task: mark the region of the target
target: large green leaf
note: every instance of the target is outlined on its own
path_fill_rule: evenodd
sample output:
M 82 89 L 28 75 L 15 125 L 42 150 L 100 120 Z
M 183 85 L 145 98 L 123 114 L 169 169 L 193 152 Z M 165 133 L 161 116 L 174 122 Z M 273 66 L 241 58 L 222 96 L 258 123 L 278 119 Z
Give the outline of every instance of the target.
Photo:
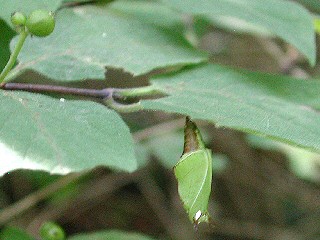
M 120 13 L 107 5 L 102 7 L 86 6 L 61 10 L 56 16 L 57 23 L 53 34 L 48 37 L 43 39 L 35 38 L 28 38 L 19 56 L 19 65 L 13 70 L 16 72 L 22 72 L 28 69 L 32 69 L 46 75 L 51 78 L 59 80 L 76 80 L 88 78 L 104 79 L 105 66 L 118 68 L 122 68 L 137 75 L 145 73 L 157 68 L 175 65 L 180 65 L 196 63 L 206 60 L 206 56 L 193 48 L 183 38 L 179 33 L 158 27 L 143 20 L 140 21 L 137 17 Z
M 134 233 L 125 232 L 116 230 L 110 230 L 108 231 L 104 231 L 86 234 L 81 234 L 70 237 L 68 240 L 85 240 L 89 239 L 98 240 L 152 240 L 153 238 L 140 234 Z
M 129 0 L 119 0 L 115 1 L 109 5 L 111 9 L 125 15 L 136 18 L 140 21 L 146 22 L 158 26 L 168 28 L 174 28 L 175 31 L 179 30 L 180 31 L 184 30 L 184 25 L 182 17 L 173 10 L 167 6 L 159 2 L 155 1 L 145 1 L 137 0 L 139 1 Z
M 132 171 L 136 169 L 137 165 L 134 155 L 133 142 L 129 130 L 117 113 L 99 104 L 85 101 L 77 101 L 62 99 L 55 99 L 37 94 L 18 92 L 0 91 L 1 110 L 0 119 L 0 174 L 20 168 L 45 170 L 52 173 L 66 173 L 72 171 L 80 171 L 92 168 L 98 165 L 102 165 L 119 170 Z
M 311 107 L 320 108 L 320 81 L 306 81 L 260 73 L 251 73 L 243 71 L 237 71 L 225 67 L 214 65 L 205 65 L 187 70 L 180 73 L 162 76 L 157 78 L 152 81 L 154 87 L 168 94 L 170 96 L 159 99 L 142 101 L 142 105 L 148 109 L 175 112 L 191 116 L 193 118 L 208 120 L 214 123 L 218 126 L 224 126 L 248 132 L 253 132 L 268 137 L 277 139 L 307 148 L 316 150 L 320 150 L 320 130 L 318 126 L 320 125 L 320 114 Z
M 24 1 L 18 0 L 0 0 L 0 18 L 4 19 L 7 23 L 8 25 L 12 27 L 10 19 L 12 13 L 18 11 L 22 12 L 23 13 L 27 16 L 34 10 L 39 9 L 45 9 L 51 11 L 55 11 L 60 5 L 62 1 L 63 0 L 22 0 Z
M 226 26 L 231 28 L 239 25 L 239 23 L 248 26 L 272 33 L 280 37 L 296 47 L 298 49 L 306 56 L 311 64 L 314 65 L 316 60 L 316 55 L 315 36 L 313 26 L 312 17 L 305 8 L 293 2 L 282 0 L 270 0 L 266 1 L 260 0 L 239 0 L 235 1 L 229 0 L 161 0 L 164 2 L 184 12 L 193 14 L 206 16 L 215 24 Z

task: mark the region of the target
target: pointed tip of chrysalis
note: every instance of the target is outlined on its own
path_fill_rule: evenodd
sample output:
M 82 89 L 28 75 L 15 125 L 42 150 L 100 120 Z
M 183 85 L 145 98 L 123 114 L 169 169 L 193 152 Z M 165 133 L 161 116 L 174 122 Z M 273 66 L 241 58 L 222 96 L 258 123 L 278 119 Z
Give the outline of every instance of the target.
M 184 140 L 185 138 L 184 145 L 184 149 L 183 154 L 201 149 L 205 148 L 204 142 L 203 141 L 199 130 L 196 125 L 191 119 L 188 115 L 186 118 L 186 119 L 184 131 Z
M 186 124 L 189 122 L 191 122 L 191 117 L 190 116 L 186 116 Z

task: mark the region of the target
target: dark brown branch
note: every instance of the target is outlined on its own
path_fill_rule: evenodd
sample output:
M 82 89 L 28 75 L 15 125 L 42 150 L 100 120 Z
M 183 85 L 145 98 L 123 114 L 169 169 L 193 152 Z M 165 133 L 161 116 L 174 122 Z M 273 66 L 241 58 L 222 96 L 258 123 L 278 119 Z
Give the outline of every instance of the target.
M 110 88 L 100 89 L 95 89 L 77 88 L 49 85 L 34 84 L 16 83 L 5 83 L 0 85 L 0 88 L 4 90 L 21 90 L 31 92 L 51 93 L 66 94 L 82 96 L 100 98 L 106 98 L 110 97 L 114 89 Z

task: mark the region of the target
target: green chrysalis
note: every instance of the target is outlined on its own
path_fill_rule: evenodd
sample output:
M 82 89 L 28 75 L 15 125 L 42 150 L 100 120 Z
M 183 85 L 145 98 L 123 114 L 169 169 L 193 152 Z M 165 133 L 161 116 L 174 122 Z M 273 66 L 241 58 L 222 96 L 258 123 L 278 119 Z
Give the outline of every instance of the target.
M 184 207 L 188 214 L 189 218 L 194 224 L 198 224 L 202 222 L 209 222 L 208 205 L 209 197 L 210 197 L 212 177 L 212 155 L 210 150 L 206 149 L 199 130 L 195 124 L 187 116 L 184 132 L 185 136 L 184 149 L 182 156 L 174 168 L 174 173 L 178 183 L 178 190 L 181 201 L 182 200 Z

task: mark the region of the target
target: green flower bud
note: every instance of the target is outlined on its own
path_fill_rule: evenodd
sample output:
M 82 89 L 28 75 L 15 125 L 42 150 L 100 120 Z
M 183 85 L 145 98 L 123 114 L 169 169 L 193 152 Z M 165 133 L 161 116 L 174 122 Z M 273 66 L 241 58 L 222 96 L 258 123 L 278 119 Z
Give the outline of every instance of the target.
M 47 222 L 43 224 L 40 229 L 40 235 L 43 240 L 64 240 L 65 238 L 65 234 L 63 229 L 57 224 L 53 222 Z
M 26 22 L 26 26 L 28 30 L 31 34 L 39 37 L 43 37 L 47 36 L 53 32 L 55 26 L 55 22 L 54 18 L 53 13 L 45 10 L 34 10 L 28 17 Z
M 26 18 L 24 14 L 20 12 L 14 12 L 11 16 L 11 23 L 16 27 L 24 26 L 26 23 Z

